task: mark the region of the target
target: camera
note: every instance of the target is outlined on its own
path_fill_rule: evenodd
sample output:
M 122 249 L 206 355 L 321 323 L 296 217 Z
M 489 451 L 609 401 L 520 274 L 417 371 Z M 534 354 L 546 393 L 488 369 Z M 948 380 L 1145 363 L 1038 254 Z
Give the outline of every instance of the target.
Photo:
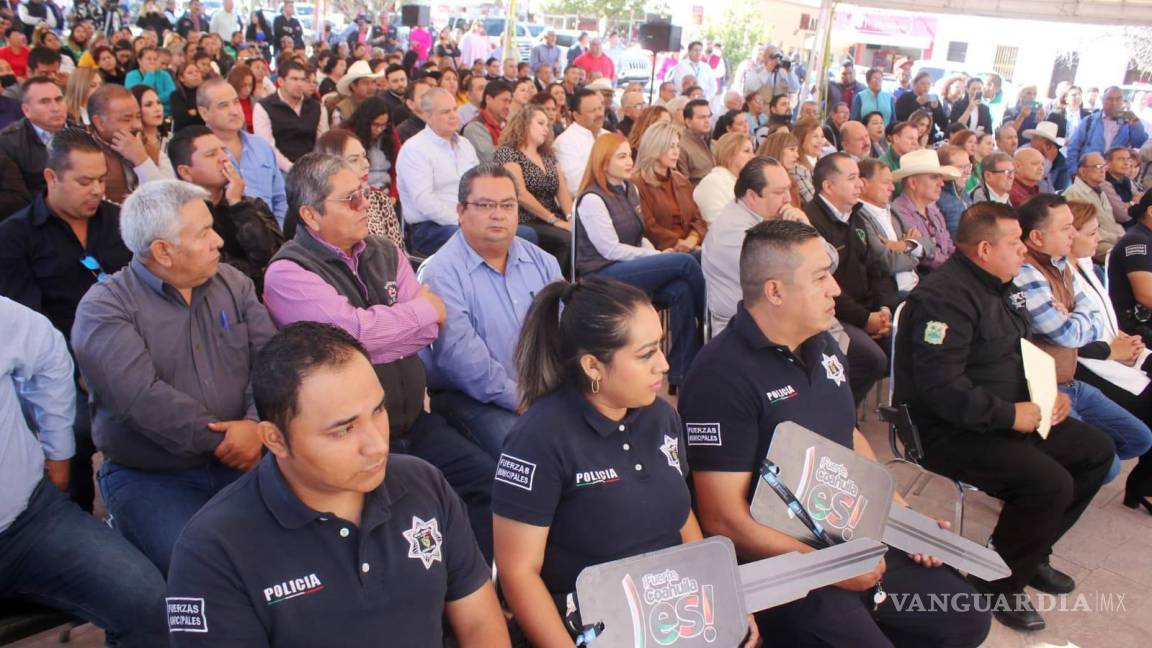
M 770 56 L 771 59 L 778 60 L 782 60 L 783 56 L 780 52 L 776 52 L 771 55 Z

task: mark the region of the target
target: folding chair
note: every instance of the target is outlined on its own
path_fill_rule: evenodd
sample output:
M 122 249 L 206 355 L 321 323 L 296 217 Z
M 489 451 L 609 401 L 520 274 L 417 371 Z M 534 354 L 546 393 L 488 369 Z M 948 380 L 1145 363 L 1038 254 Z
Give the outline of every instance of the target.
M 903 464 L 915 467 L 917 474 L 907 486 L 900 492 L 905 497 L 910 493 L 919 496 L 932 478 L 940 475 L 927 470 L 921 463 L 924 453 L 920 436 L 917 428 L 911 417 L 908 406 L 904 403 L 897 403 L 894 398 L 895 384 L 896 340 L 901 316 L 905 303 L 901 303 L 897 308 L 892 320 L 888 405 L 879 407 L 879 415 L 889 426 L 889 444 L 894 457 L 884 465 Z M 961 481 L 951 480 L 957 491 L 957 500 L 955 506 L 955 529 L 958 534 L 963 535 L 967 491 L 978 491 L 979 489 Z

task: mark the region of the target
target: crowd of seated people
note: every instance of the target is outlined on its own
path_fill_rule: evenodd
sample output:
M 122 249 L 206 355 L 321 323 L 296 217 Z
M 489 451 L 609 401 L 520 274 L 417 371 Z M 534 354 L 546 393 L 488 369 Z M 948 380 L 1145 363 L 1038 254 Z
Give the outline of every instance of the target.
M 695 42 L 662 74 L 658 100 L 614 78 L 621 37 L 591 40 L 565 62 L 550 31 L 522 66 L 490 48 L 482 20 L 460 37 L 416 26 L 402 38 L 387 14 L 357 16 L 356 31 L 307 42 L 292 0 L 245 19 L 230 0 L 209 20 L 196 0 L 178 17 L 148 1 L 131 31 L 117 9 L 96 8 L 32 26 L 6 16 L 0 58 L 19 78 L 0 113 L 0 423 L 0 598 L 26 598 L 99 624 L 112 646 L 319 646 L 334 635 L 367 646 L 384 633 L 416 646 L 573 645 L 565 602 L 582 568 L 722 534 L 745 561 L 814 549 L 751 518 L 753 479 L 780 422 L 795 421 L 871 460 L 876 456 L 857 426 L 858 407 L 895 366 L 895 400 L 908 406 L 924 440 L 924 465 L 1005 501 L 990 542 L 1012 571 L 1001 581 L 963 580 L 934 557 L 890 550 L 871 572 L 749 617 L 746 644 L 980 646 L 993 615 L 975 608 L 915 613 L 870 601 L 878 583 L 893 594 L 1009 597 L 995 618 L 1022 631 L 1045 626 L 1023 589 L 1070 593 L 1076 582 L 1050 564 L 1051 548 L 1131 458 L 1123 503 L 1152 512 L 1152 255 L 1152 194 L 1141 187 L 1142 124 L 1127 118 L 1120 89 L 1104 90 L 1098 111 L 1081 110 L 1079 87 L 1069 87 L 1052 115 L 1037 114 L 1031 97 L 993 113 L 981 78 L 944 106 L 918 75 L 895 95 L 881 90 L 882 71 L 842 66 L 823 117 L 772 46 L 727 75 L 718 45 Z M 1029 338 L 1055 359 L 1060 389 L 1047 442 L 1034 434 L 1042 418 L 1023 381 L 1019 340 Z M 574 472 L 609 467 L 620 479 L 587 489 Z M 786 403 L 762 398 L 782 385 L 796 386 Z M 527 489 L 508 473 L 531 474 Z

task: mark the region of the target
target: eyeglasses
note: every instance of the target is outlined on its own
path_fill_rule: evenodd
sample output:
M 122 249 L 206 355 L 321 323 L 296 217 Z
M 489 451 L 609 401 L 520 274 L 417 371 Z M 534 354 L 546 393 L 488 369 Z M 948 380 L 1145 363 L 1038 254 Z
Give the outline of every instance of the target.
M 1108 164 L 1096 164 L 1094 165 L 1086 165 L 1085 164 L 1086 168 L 1094 169 L 1098 171 L 1102 171 L 1108 168 Z
M 998 174 L 1003 174 L 1007 177 L 1014 177 L 1015 173 L 1015 169 L 1001 169 L 999 170 L 988 170 L 987 173 Z
M 367 201 L 367 195 L 366 191 L 362 189 L 359 189 L 342 198 L 331 198 L 325 199 L 325 202 L 338 202 L 345 203 L 350 205 L 354 203 L 364 202 Z
M 87 255 L 80 260 L 80 263 L 91 272 L 98 282 L 103 282 L 109 277 L 104 271 L 98 260 L 90 255 Z
M 490 214 L 498 208 L 501 212 L 509 213 L 518 210 L 519 205 L 517 200 L 508 200 L 499 202 L 488 200 L 480 200 L 473 202 L 466 202 L 462 204 L 473 206 L 482 213 Z

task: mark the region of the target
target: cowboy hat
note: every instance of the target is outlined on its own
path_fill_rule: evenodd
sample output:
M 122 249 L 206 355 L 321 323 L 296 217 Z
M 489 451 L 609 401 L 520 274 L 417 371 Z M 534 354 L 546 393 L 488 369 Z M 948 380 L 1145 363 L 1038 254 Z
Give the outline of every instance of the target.
M 613 91 L 613 89 L 611 81 L 605 77 L 601 77 L 584 85 L 584 89 L 602 92 L 607 91 Z
M 948 179 L 955 180 L 961 177 L 961 172 L 955 166 L 940 166 L 937 150 L 929 149 L 921 149 L 904 154 L 900 158 L 900 168 L 893 173 L 893 180 L 898 181 L 914 175 L 931 174 L 938 174 Z
M 376 79 L 384 76 L 384 71 L 373 74 L 367 61 L 359 60 L 349 67 L 346 73 L 337 83 L 337 90 L 340 95 L 348 95 L 350 85 L 355 81 L 363 78 Z
M 1064 139 L 1057 137 L 1058 127 L 1056 123 L 1048 121 L 1044 121 L 1038 123 L 1034 129 L 1025 130 L 1021 135 L 1028 138 L 1039 138 L 1047 140 L 1059 147 L 1064 146 Z

